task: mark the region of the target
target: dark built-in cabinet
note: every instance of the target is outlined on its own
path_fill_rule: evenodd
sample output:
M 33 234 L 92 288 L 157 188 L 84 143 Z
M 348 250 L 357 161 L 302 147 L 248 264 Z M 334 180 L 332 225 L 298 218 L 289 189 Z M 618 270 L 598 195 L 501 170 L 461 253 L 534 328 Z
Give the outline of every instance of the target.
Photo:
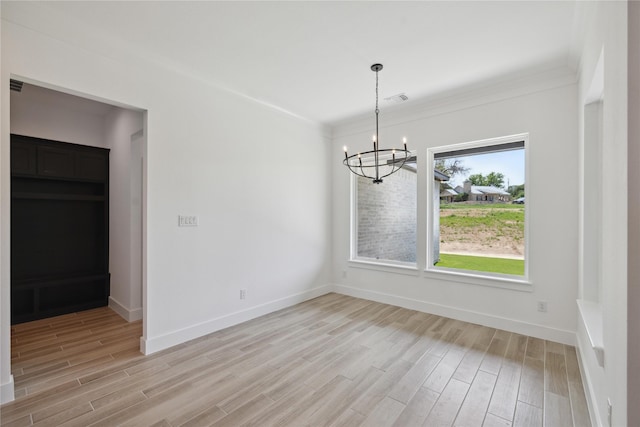
M 109 297 L 108 240 L 109 150 L 11 134 L 11 312 L 13 324 L 106 305 Z

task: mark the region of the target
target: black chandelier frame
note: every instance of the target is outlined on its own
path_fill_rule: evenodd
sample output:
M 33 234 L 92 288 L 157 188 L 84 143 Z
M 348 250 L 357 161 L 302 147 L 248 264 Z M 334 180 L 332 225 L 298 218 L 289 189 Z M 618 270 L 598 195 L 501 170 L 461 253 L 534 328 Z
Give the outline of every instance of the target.
M 407 148 L 406 139 L 404 139 L 402 148 L 379 149 L 379 118 L 378 95 L 378 72 L 383 69 L 383 64 L 373 64 L 370 69 L 376 73 L 376 106 L 375 110 L 376 124 L 375 133 L 373 137 L 373 143 L 374 149 L 369 151 L 348 155 L 346 146 L 344 147 L 345 157 L 343 164 L 347 166 L 351 172 L 357 175 L 368 179 L 372 179 L 373 183 L 378 184 L 382 183 L 384 178 L 396 172 L 402 168 L 412 156 L 410 152 Z M 387 166 L 391 169 L 383 169 L 383 175 L 380 174 L 380 166 Z M 365 163 L 362 162 L 364 157 Z M 369 161 L 373 159 L 372 163 Z

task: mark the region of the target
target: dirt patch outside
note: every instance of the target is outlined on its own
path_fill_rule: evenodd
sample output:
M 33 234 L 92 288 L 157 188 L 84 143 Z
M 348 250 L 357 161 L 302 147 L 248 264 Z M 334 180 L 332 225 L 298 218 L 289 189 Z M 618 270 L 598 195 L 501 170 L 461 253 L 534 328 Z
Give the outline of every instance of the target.
M 485 206 L 475 207 L 470 204 L 468 208 L 440 209 L 440 251 L 444 253 L 520 259 L 524 259 L 524 208 L 518 209 L 497 206 L 489 208 Z

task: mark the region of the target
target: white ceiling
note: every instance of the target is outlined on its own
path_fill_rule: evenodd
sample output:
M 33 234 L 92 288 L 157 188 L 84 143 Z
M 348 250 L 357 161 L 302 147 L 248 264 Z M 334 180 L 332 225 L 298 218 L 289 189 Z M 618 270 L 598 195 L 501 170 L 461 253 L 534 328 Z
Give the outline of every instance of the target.
M 116 44 L 147 58 L 277 107 L 312 121 L 331 125 L 343 119 L 374 111 L 375 76 L 369 66 L 377 61 L 383 63 L 385 69 L 380 72 L 380 99 L 404 92 L 414 101 L 462 87 L 468 87 L 501 77 L 560 67 L 575 68 L 577 57 L 571 46 L 577 32 L 574 27 L 575 1 L 567 1 L 377 2 L 295 2 L 105 2 L 81 1 L 77 2 L 45 2 L 47 6 L 71 20 L 77 20 Z M 382 103 L 380 109 L 393 108 L 390 104 Z

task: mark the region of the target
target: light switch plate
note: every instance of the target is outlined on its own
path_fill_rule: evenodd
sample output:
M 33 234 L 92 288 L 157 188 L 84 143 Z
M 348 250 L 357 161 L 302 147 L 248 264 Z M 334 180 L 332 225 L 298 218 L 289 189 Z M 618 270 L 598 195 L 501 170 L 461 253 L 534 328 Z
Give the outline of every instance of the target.
M 181 227 L 191 227 L 198 226 L 198 217 L 196 216 L 191 216 L 179 215 L 178 218 L 178 226 Z

